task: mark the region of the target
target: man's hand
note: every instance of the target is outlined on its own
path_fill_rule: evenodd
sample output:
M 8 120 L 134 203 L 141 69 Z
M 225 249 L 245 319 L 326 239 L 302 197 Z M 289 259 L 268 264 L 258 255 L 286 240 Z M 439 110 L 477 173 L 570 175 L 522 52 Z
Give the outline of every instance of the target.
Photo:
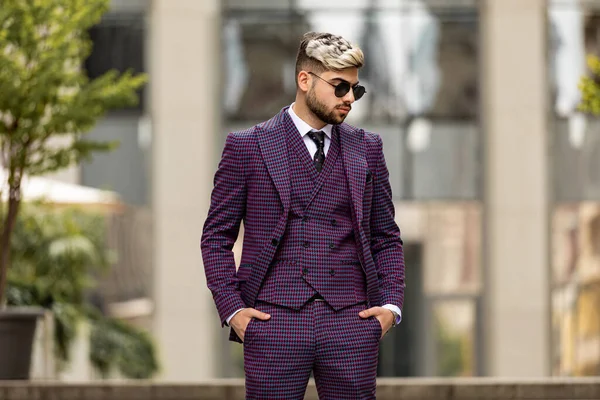
M 360 317 L 365 319 L 374 316 L 379 322 L 382 328 L 382 333 L 381 338 L 383 338 L 387 332 L 392 326 L 395 317 L 392 311 L 388 309 L 381 307 L 374 307 L 361 311 L 359 314 Z
M 229 324 L 234 330 L 240 339 L 244 341 L 246 329 L 249 323 L 252 318 L 256 318 L 262 320 L 266 320 L 270 319 L 270 315 L 257 310 L 253 308 L 245 308 L 234 315 Z

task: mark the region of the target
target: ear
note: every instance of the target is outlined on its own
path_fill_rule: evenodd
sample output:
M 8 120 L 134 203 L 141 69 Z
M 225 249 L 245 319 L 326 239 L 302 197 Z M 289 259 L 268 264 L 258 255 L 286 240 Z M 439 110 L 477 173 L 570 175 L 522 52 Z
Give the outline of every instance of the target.
M 302 91 L 306 93 L 308 91 L 310 84 L 310 74 L 307 72 L 303 70 L 302 69 L 299 73 L 297 78 L 298 82 L 298 88 Z

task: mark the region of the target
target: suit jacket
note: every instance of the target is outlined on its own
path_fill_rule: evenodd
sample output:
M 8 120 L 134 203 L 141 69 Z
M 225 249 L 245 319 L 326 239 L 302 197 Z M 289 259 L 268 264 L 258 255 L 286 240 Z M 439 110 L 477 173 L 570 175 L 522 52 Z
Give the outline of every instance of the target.
M 223 325 L 228 317 L 240 308 L 253 307 L 262 283 L 286 228 L 290 205 L 290 182 L 285 133 L 297 130 L 285 107 L 274 118 L 243 131 L 230 133 L 227 138 L 220 163 L 215 174 L 210 206 L 203 230 L 201 246 L 206 278 Z M 365 274 L 369 307 L 393 304 L 402 308 L 404 294 L 404 260 L 399 228 L 394 219 L 395 214 L 381 137 L 344 123 L 333 128 L 339 130 L 342 157 L 353 205 L 352 218 L 359 257 Z M 237 272 L 232 250 L 243 220 L 244 234 L 241 265 Z

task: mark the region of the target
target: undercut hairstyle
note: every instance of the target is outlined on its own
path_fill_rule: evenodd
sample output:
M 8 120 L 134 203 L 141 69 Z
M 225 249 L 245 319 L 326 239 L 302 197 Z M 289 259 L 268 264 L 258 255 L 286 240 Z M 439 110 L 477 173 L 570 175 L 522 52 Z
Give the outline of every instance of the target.
M 320 73 L 326 71 L 339 71 L 348 68 L 361 68 L 364 64 L 364 55 L 361 49 L 340 36 L 329 33 L 311 32 L 304 34 L 300 44 L 296 60 L 296 85 L 299 72 L 303 70 L 315 73 Z

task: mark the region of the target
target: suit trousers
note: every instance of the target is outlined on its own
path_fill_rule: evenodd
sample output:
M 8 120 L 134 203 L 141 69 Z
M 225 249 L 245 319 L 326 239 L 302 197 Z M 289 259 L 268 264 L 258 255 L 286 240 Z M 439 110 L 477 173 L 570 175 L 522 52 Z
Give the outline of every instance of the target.
M 378 361 L 379 346 L 382 330 L 380 323 L 374 316 L 363 320 L 357 313 L 367 308 L 365 304 L 359 304 L 336 311 L 323 301 L 313 301 L 296 310 L 258 301 L 255 308 L 272 316 L 268 321 L 252 319 L 246 330 L 244 344 L 244 365 L 246 380 L 246 399 L 272 399 L 303 400 L 311 372 L 314 377 L 320 400 L 337 399 L 376 399 L 376 377 Z

